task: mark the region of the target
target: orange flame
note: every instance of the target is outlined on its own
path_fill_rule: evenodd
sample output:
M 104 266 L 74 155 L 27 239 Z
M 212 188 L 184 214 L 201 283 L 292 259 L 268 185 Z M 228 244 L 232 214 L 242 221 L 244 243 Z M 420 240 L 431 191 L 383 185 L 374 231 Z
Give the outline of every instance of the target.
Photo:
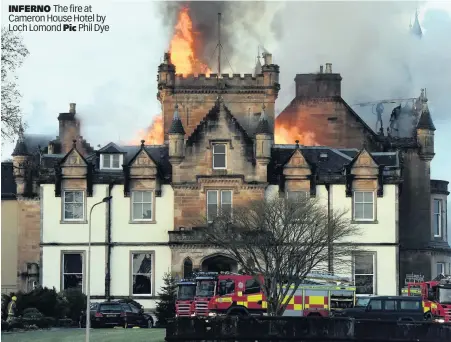
M 163 130 L 163 118 L 161 114 L 154 117 L 151 125 L 145 130 L 140 130 L 137 135 L 137 138 L 130 142 L 130 143 L 134 145 L 138 144 L 141 140 L 145 140 L 145 145 L 156 145 L 163 144 L 164 137 Z
M 276 144 L 295 144 L 295 141 L 298 140 L 300 145 L 311 146 L 317 146 L 316 140 L 315 138 L 316 136 L 314 132 L 302 130 L 299 126 L 284 125 L 276 122 L 275 129 L 274 138 Z
M 192 21 L 189 14 L 189 7 L 183 7 L 178 14 L 178 21 L 175 27 L 175 32 L 170 43 L 170 50 L 172 63 L 176 66 L 176 72 L 183 75 L 192 74 L 197 74 L 201 73 L 210 74 L 211 72 L 207 65 L 201 62 L 195 55 L 194 42 L 194 35 Z

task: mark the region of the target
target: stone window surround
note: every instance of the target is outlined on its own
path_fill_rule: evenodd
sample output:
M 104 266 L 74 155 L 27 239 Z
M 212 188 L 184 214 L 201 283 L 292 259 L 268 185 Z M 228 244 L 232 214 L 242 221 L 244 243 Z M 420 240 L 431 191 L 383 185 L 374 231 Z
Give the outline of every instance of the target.
M 82 257 L 82 292 L 85 293 L 86 287 L 86 251 L 84 250 L 61 250 L 60 257 L 60 291 L 64 291 L 64 262 L 63 262 L 65 253 L 66 254 L 80 254 Z
M 355 258 L 356 256 L 365 255 L 372 255 L 373 259 L 373 295 L 377 295 L 377 252 L 369 251 L 363 251 L 359 252 L 353 253 L 352 258 L 352 275 L 354 284 L 356 284 L 355 279 Z M 368 295 L 366 294 L 360 294 L 363 295 Z
M 156 224 L 155 215 L 156 217 L 156 200 L 155 189 L 132 189 L 130 193 L 130 214 L 129 223 L 132 224 Z M 152 204 L 151 202 L 152 210 L 152 218 L 150 219 L 134 219 L 133 216 L 133 192 L 152 192 Z
M 216 206 L 217 204 L 217 210 L 219 211 L 220 208 L 222 203 L 222 192 L 225 191 L 229 191 L 231 194 L 231 202 L 230 204 L 233 211 L 233 193 L 234 193 L 233 189 L 227 188 L 209 188 L 207 189 L 206 190 L 206 196 L 207 222 L 208 220 L 208 193 L 211 192 L 216 192 L 217 194 L 217 201 Z M 211 221 L 210 221 L 208 222 L 213 222 Z
M 305 194 L 306 199 L 307 198 L 310 198 L 310 192 L 306 190 L 294 190 L 292 191 L 286 191 L 286 199 L 290 199 L 290 193 L 298 193 L 299 196 L 301 196 L 301 193 Z
M 86 190 L 82 189 L 78 189 L 66 188 L 68 189 L 63 189 L 61 199 L 61 218 L 60 223 L 63 224 L 87 224 L 88 222 L 86 214 L 87 212 Z M 83 218 L 81 219 L 65 219 L 64 214 L 65 216 L 65 193 L 68 192 L 82 192 L 83 194 Z
M 446 219 L 446 208 L 443 204 L 443 199 L 439 198 L 433 198 L 432 209 L 433 221 L 432 225 L 433 233 L 434 238 L 443 238 L 444 233 L 444 229 L 448 228 L 444 225 L 444 216 Z M 435 228 L 436 216 L 439 216 L 439 230 L 438 234 L 436 233 Z M 435 212 L 435 202 L 438 201 L 439 205 L 439 212 Z
M 355 224 L 378 224 L 377 215 L 377 201 L 376 190 L 354 189 L 353 188 L 351 200 L 352 200 L 352 220 L 351 222 Z M 369 192 L 373 193 L 373 219 L 355 219 L 355 192 Z
M 227 168 L 227 157 L 228 147 L 226 142 L 222 142 L 216 141 L 218 142 L 213 142 L 211 143 L 212 147 L 212 168 L 215 170 L 226 170 Z M 224 167 L 215 167 L 214 164 L 215 158 L 215 154 L 222 155 L 224 155 L 225 162 L 223 163 L 225 164 Z M 225 151 L 222 153 L 215 152 L 215 149 L 216 145 L 220 145 L 224 146 Z
M 103 153 L 101 154 L 100 155 L 100 165 L 99 165 L 101 170 L 122 170 L 123 158 L 123 154 L 115 153 Z M 116 168 L 111 166 L 112 162 L 112 157 L 114 156 L 118 156 L 119 158 L 119 166 Z M 105 155 L 111 156 L 110 157 L 110 165 L 105 167 L 104 160 Z
M 143 298 L 147 297 L 152 298 L 155 294 L 155 250 L 131 250 L 129 253 L 129 267 L 130 265 L 129 274 L 129 296 L 132 298 L 138 298 L 136 297 Z M 149 294 L 133 294 L 133 255 L 135 254 L 150 254 L 152 259 L 151 280 L 151 293 Z

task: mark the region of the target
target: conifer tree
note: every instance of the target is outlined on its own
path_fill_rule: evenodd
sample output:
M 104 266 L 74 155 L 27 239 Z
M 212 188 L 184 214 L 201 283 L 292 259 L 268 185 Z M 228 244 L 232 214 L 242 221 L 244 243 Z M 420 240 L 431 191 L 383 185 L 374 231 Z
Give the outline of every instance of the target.
M 177 284 L 176 279 L 169 273 L 165 273 L 164 278 L 163 276 L 164 285 L 161 289 L 161 291 L 159 294 L 160 300 L 157 304 L 156 310 L 156 314 L 158 321 L 159 325 L 166 325 L 169 319 L 175 318 L 175 308 L 176 300 Z

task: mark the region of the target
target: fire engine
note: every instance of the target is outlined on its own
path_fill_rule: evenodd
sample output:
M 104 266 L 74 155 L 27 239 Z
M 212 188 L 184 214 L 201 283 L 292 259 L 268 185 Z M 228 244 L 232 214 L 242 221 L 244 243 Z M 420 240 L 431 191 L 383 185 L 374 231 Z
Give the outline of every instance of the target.
M 213 316 L 222 314 L 235 315 L 258 315 L 265 314 L 267 310 L 267 303 L 264 295 L 255 277 L 251 275 L 233 274 L 218 274 L 196 279 L 197 283 L 194 312 L 192 316 Z M 356 289 L 347 279 L 329 274 L 312 272 L 308 275 L 303 284 L 299 285 L 287 306 L 284 315 L 289 316 L 328 316 L 331 310 L 338 310 L 354 306 Z
M 193 314 L 192 305 L 194 300 L 196 289 L 196 282 L 194 278 L 192 279 L 182 279 L 177 285 L 176 313 L 176 317 L 189 317 Z
M 425 319 L 429 320 L 433 320 L 440 323 L 451 322 L 451 276 L 442 274 L 431 281 L 424 281 L 424 279 L 414 279 L 417 281 L 407 282 L 407 287 L 402 289 L 402 294 L 410 296 L 421 296 L 423 300 L 423 304 L 425 316 Z

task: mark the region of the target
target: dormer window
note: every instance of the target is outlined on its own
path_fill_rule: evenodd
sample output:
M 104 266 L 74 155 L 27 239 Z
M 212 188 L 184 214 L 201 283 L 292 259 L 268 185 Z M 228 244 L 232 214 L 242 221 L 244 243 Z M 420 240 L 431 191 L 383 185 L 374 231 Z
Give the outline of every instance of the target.
M 227 165 L 226 160 L 226 145 L 224 144 L 214 144 L 213 147 L 213 169 L 226 169 Z
M 101 154 L 100 157 L 100 169 L 109 170 L 117 170 L 121 169 L 121 165 L 123 164 L 123 155 L 121 154 Z

